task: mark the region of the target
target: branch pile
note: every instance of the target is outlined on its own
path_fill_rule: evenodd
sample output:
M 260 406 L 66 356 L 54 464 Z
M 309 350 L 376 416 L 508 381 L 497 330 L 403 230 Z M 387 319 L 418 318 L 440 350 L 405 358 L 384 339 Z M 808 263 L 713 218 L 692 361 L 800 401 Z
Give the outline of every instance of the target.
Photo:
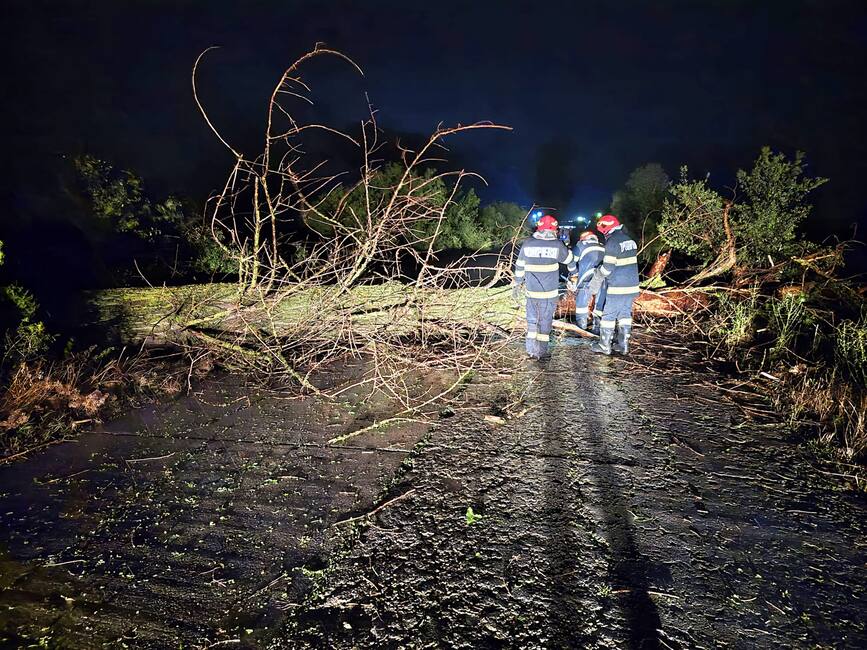
M 342 53 L 318 45 L 285 70 L 269 98 L 262 150 L 254 157 L 244 155 L 221 135 L 197 98 L 195 80 L 204 51 L 193 68 L 193 91 L 206 122 L 236 159 L 220 192 L 209 201 L 206 214 L 214 238 L 238 266 L 238 286 L 213 286 L 208 296 L 176 291 L 171 312 L 162 314 L 151 334 L 171 337 L 193 353 L 217 355 L 225 364 L 291 380 L 296 386 L 315 391 L 309 377 L 318 367 L 346 356 L 369 358 L 378 381 L 392 386 L 394 377 L 422 366 L 452 367 L 460 372 L 494 363 L 496 350 L 508 341 L 498 323 L 472 295 L 460 293 L 471 285 L 465 263 L 438 266 L 435 244 L 449 206 L 453 203 L 463 180 L 474 174 L 465 170 L 443 171 L 446 139 L 471 131 L 509 128 L 485 122 L 439 128 L 416 150 L 397 144 L 403 173 L 390 187 L 376 186 L 387 157 L 375 111 L 367 104 L 357 132 L 350 133 L 313 121 L 304 121 L 295 113 L 310 114 L 314 94 L 301 71 L 312 59 L 336 59 L 361 74 L 359 67 Z M 358 169 L 337 169 L 333 161 L 312 153 L 323 138 L 334 138 L 353 149 L 359 162 Z M 496 258 L 491 266 L 495 281 L 508 267 L 507 260 Z M 308 107 L 293 112 L 295 103 Z

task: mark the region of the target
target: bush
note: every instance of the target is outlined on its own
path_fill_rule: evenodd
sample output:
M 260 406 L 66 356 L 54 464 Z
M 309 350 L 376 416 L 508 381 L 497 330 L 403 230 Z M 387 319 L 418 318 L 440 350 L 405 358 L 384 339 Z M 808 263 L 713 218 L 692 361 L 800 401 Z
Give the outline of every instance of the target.
M 3 356 L 0 371 L 5 370 L 10 364 L 34 358 L 46 352 L 56 338 L 48 332 L 43 322 L 35 319 L 40 305 L 31 292 L 16 284 L 12 284 L 2 288 L 2 295 L 14 308 L 17 312 L 17 323 L 13 324 L 3 335 Z
M 791 161 L 783 153 L 775 153 L 765 146 L 749 172 L 742 170 L 737 171 L 738 188 L 745 200 L 727 201 L 708 184 L 708 179 L 690 181 L 687 168 L 682 166 L 680 181 L 671 187 L 670 196 L 664 203 L 660 224 L 661 237 L 669 246 L 696 259 L 704 265 L 712 264 L 714 260 L 730 259 L 729 263 L 720 266 L 716 274 L 734 269 L 738 271 L 754 268 L 764 268 L 816 250 L 817 246 L 803 240 L 799 228 L 812 210 L 807 200 L 809 193 L 825 183 L 828 179 L 806 176 L 805 155 L 799 151 Z M 724 207 L 728 204 L 730 233 L 726 231 Z
M 806 201 L 809 193 L 827 182 L 827 178 L 810 178 L 805 175 L 806 165 L 804 152 L 797 151 L 793 160 L 789 160 L 783 153 L 775 153 L 768 147 L 763 147 L 750 172 L 742 170 L 737 171 L 738 187 L 747 201 L 738 204 L 734 226 L 739 243 L 738 255 L 740 264 L 751 266 L 761 266 L 770 261 L 781 261 L 800 251 L 797 243 L 801 240 L 799 228 L 813 207 Z
M 663 241 L 672 248 L 697 259 L 704 264 L 710 263 L 723 248 L 727 240 L 723 219 L 725 200 L 716 191 L 709 187 L 707 178 L 690 182 L 688 169 L 685 165 L 680 171 L 680 181 L 671 187 L 670 195 L 664 202 L 659 226 Z

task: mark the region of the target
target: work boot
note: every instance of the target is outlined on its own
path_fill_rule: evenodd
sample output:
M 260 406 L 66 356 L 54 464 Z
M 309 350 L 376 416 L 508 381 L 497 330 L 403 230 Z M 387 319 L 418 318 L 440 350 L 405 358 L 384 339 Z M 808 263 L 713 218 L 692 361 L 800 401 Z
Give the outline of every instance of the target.
M 593 316 L 592 321 L 592 325 L 590 331 L 593 334 L 599 336 L 601 329 L 601 316 Z
M 625 326 L 619 326 L 617 332 L 617 339 L 612 348 L 614 352 L 624 355 L 628 355 L 628 342 L 631 335 L 631 328 L 630 324 Z
M 602 354 L 609 355 L 613 352 L 611 346 L 614 335 L 614 328 L 601 328 L 598 341 L 594 342 L 591 347 L 591 351 Z
M 549 342 L 545 341 L 538 341 L 537 339 L 536 344 L 537 344 L 536 357 L 538 359 L 542 359 L 546 357 L 548 353 L 549 347 Z
M 537 354 L 536 351 L 537 347 L 536 345 L 537 341 L 533 338 L 527 337 L 525 340 L 525 348 L 527 355 L 531 358 L 537 358 Z

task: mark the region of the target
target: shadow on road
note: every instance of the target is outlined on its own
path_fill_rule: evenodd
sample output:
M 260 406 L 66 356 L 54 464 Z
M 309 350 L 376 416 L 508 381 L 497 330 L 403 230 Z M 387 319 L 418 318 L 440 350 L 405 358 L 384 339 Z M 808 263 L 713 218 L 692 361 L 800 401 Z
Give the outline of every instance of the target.
M 548 373 L 544 376 L 543 398 L 556 402 L 565 393 L 567 399 L 575 399 L 575 408 L 568 404 L 552 413 L 545 429 L 544 453 L 549 459 L 545 500 L 551 523 L 548 541 L 549 579 L 555 597 L 551 604 L 550 618 L 553 629 L 558 630 L 563 641 L 574 642 L 568 630 L 577 628 L 575 616 L 582 613 L 572 601 L 576 598 L 575 569 L 584 560 L 576 543 L 570 543 L 569 531 L 573 523 L 570 511 L 582 496 L 576 478 L 569 477 L 570 454 L 577 448 L 589 449 L 592 486 L 583 496 L 602 516 L 601 526 L 609 545 L 609 573 L 607 583 L 615 603 L 622 611 L 627 629 L 628 649 L 649 650 L 661 647 L 658 632 L 660 625 L 659 613 L 648 592 L 654 567 L 640 553 L 624 487 L 629 484 L 617 465 L 622 459 L 612 454 L 606 441 L 607 414 L 621 412 L 625 405 L 605 403 L 599 387 L 589 378 L 583 386 L 564 386 Z M 582 377 L 580 366 L 586 357 L 575 353 L 571 358 L 575 370 L 572 377 Z M 587 436 L 580 445 L 578 436 Z
M 581 602 L 581 597 L 588 598 L 588 585 L 583 583 L 582 552 L 574 536 L 574 507 L 580 496 L 579 490 L 571 485 L 569 473 L 569 464 L 562 438 L 565 429 L 556 417 L 550 417 L 546 423 L 542 451 L 546 463 L 544 491 L 545 551 L 547 581 L 551 596 L 548 608 L 548 619 L 551 647 L 586 647 L 591 640 L 585 638 L 582 633 L 581 619 L 586 605 Z

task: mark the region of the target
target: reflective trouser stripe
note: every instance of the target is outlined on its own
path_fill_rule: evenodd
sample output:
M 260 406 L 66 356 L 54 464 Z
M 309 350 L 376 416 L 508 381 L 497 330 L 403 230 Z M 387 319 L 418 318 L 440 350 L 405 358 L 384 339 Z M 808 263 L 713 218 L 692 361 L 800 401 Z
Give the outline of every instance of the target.
M 555 262 L 554 263 L 544 264 L 537 264 L 527 263 L 524 268 L 526 271 L 533 272 L 555 272 L 559 270 L 559 264 Z
M 554 289 L 549 291 L 532 291 L 528 290 L 526 293 L 527 297 L 537 299 L 550 299 L 558 297 L 558 289 Z
M 537 336 L 536 332 L 534 331 L 528 331 L 526 335 L 526 339 L 531 340 L 535 340 Z
M 546 342 L 550 341 L 550 335 L 548 334 L 536 333 L 535 339 L 539 341 Z
M 606 264 L 615 264 L 616 266 L 617 261 L 617 257 L 612 255 L 606 255 L 603 259 L 603 263 Z
M 608 286 L 607 291 L 608 295 L 627 295 L 635 293 L 635 294 L 639 293 L 639 286 L 634 286 L 622 287 Z
M 616 326 L 617 322 L 616 320 L 608 320 L 602 319 L 600 325 L 601 328 L 613 328 Z
M 519 259 L 516 262 L 516 266 L 520 266 L 521 267 L 525 266 L 526 263 L 525 260 Z
M 632 318 L 622 318 L 617 320 L 618 324 L 623 326 L 628 325 L 632 325 L 632 321 L 633 322 Z
M 616 262 L 616 266 L 623 266 L 631 264 L 637 264 L 637 257 L 633 256 L 634 257 L 623 258 L 619 258 Z
M 598 309 L 594 309 L 593 312 L 593 316 L 595 317 L 599 317 L 601 318 L 603 314 L 603 311 Z
M 514 277 L 519 278 L 523 278 L 525 275 L 525 271 L 523 270 L 516 270 L 514 274 Z

